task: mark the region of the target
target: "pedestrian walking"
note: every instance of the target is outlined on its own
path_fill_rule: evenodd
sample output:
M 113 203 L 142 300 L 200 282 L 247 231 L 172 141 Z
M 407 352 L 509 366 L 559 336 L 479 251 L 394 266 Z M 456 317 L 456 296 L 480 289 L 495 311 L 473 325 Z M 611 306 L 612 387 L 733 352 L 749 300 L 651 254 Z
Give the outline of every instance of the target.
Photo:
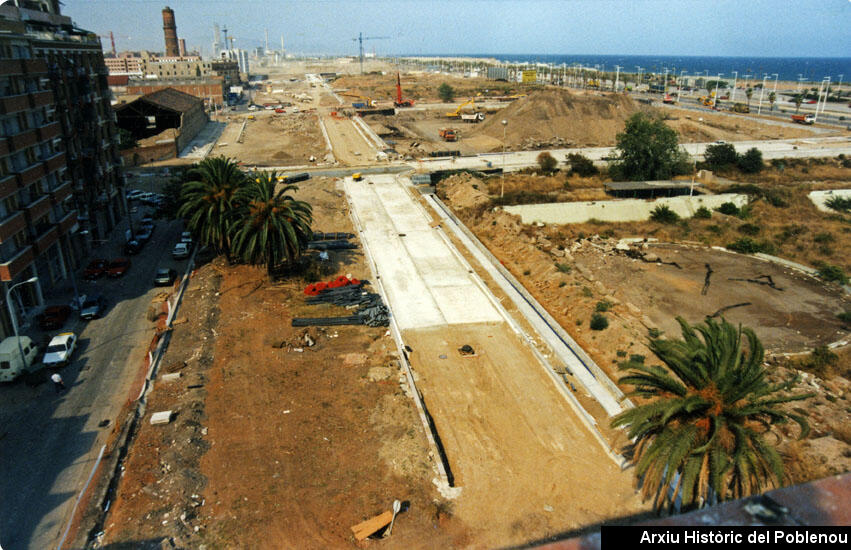
M 66 387 L 60 374 L 59 373 L 55 373 L 51 375 L 51 379 L 54 384 L 55 389 L 57 394 L 61 394 L 60 393 L 67 388 Z

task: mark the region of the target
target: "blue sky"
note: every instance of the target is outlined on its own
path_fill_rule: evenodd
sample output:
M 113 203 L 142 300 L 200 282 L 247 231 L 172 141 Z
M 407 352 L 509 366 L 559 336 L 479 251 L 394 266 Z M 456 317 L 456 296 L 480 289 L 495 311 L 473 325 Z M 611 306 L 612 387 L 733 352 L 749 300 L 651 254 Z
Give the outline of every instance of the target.
M 357 44 L 350 39 L 359 34 L 392 38 L 365 42 L 365 49 L 386 55 L 401 54 L 501 53 L 602 54 L 797 57 L 850 57 L 851 49 L 851 0 L 456 0 L 452 1 L 378 0 L 311 0 L 307 1 L 237 0 L 63 0 L 63 13 L 70 15 L 78 26 L 107 36 L 113 30 L 118 49 L 164 51 L 161 11 L 168 4 L 175 12 L 179 37 L 185 38 L 189 49 L 201 48 L 204 54 L 210 54 L 214 22 L 227 27 L 237 47 L 247 48 L 264 45 L 264 29 L 268 29 L 270 43 L 279 48 L 282 33 L 287 51 L 300 53 L 357 54 Z

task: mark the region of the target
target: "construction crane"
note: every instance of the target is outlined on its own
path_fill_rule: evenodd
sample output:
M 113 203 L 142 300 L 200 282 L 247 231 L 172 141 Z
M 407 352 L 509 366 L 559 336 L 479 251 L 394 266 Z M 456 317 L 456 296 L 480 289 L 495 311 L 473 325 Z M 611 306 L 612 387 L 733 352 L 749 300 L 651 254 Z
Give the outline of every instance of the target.
M 387 36 L 365 37 L 362 36 L 362 33 L 359 32 L 359 36 L 357 38 L 353 38 L 350 40 L 359 42 L 359 49 L 360 71 L 363 75 L 363 57 L 364 59 L 363 42 L 365 40 L 371 40 L 390 39 L 391 37 Z
M 109 38 L 111 43 L 111 53 L 113 57 L 117 57 L 116 45 L 115 42 L 114 35 L 112 31 L 109 31 L 109 35 L 108 36 L 104 35 L 98 35 L 99 38 L 103 38 L 104 39 Z
M 402 96 L 401 86 L 400 79 L 400 75 L 397 71 L 396 95 L 396 99 L 394 103 L 395 107 L 413 107 L 414 101 L 410 99 L 403 99 Z

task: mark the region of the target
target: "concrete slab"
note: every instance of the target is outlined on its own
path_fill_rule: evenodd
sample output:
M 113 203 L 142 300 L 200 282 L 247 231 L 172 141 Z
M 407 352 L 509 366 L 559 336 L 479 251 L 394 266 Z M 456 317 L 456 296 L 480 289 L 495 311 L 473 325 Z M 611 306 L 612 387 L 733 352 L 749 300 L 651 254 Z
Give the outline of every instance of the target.
M 408 192 L 390 175 L 376 175 L 357 183 L 347 178 L 344 185 L 362 225 L 364 238 L 372 252 L 393 312 L 400 330 L 451 324 L 501 322 L 502 317 L 448 245 L 431 226 L 431 220 Z
M 151 416 L 150 421 L 151 425 L 167 424 L 171 422 L 172 416 L 172 411 L 170 410 L 153 413 Z
M 826 202 L 833 197 L 839 197 L 851 199 L 851 189 L 835 189 L 833 190 L 829 190 L 813 191 L 808 194 L 808 196 L 818 210 L 831 213 L 837 213 L 826 206 Z

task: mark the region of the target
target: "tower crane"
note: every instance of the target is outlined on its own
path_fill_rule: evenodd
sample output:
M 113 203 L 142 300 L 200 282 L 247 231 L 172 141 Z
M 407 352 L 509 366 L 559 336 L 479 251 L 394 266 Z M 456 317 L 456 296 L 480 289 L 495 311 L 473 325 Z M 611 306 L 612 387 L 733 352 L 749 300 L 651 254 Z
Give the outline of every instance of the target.
M 363 75 L 363 59 L 364 55 L 363 48 L 363 40 L 372 40 L 389 39 L 392 37 L 386 36 L 363 37 L 361 32 L 359 32 L 359 36 L 350 40 L 359 42 L 359 50 L 360 70 Z

